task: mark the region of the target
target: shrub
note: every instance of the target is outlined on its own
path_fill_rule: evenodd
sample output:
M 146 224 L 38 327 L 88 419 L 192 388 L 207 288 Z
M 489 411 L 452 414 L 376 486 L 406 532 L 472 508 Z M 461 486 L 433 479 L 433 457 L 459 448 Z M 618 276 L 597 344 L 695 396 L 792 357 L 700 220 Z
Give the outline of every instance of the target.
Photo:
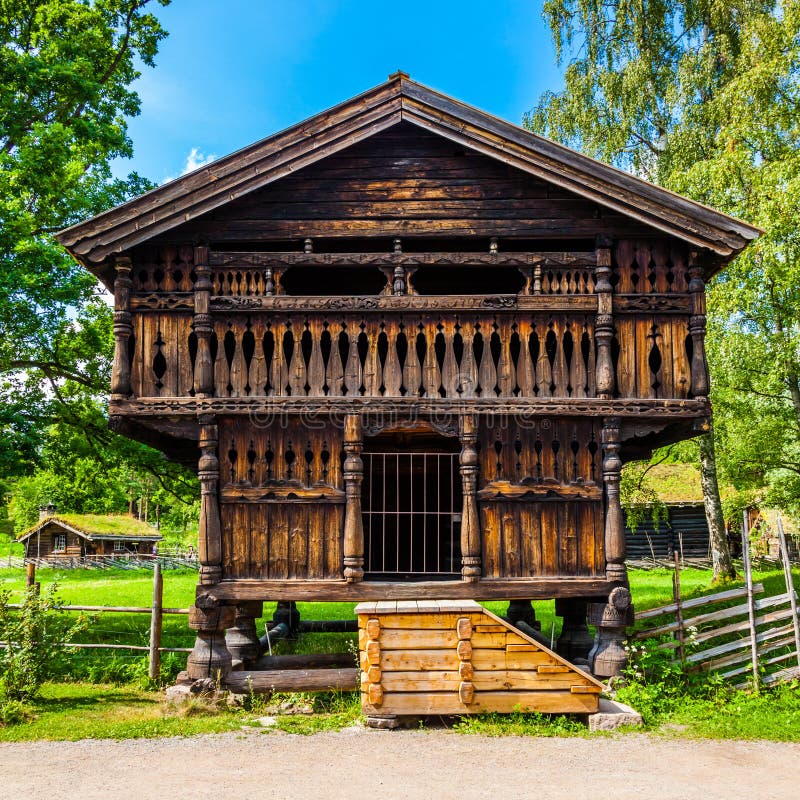
M 0 591 L 0 638 L 5 644 L 4 649 L 0 650 L 0 703 L 4 707 L 10 702 L 27 703 L 36 697 L 43 682 L 50 673 L 54 661 L 65 649 L 65 643 L 86 627 L 86 620 L 83 616 L 70 620 L 63 611 L 56 584 L 52 584 L 42 593 L 35 587 L 27 588 L 21 609 L 11 608 L 11 595 L 9 591 Z

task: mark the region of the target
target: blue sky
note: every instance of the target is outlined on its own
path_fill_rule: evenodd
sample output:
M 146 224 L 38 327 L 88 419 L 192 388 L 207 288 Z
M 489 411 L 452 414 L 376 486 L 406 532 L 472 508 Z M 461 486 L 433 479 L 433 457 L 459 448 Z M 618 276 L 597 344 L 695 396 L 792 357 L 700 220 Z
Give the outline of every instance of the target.
M 413 79 L 517 124 L 543 91 L 562 85 L 549 34 L 541 17 L 541 0 L 406 0 L 400 3 L 360 0 L 174 0 L 171 6 L 156 11 L 170 35 L 162 44 L 155 69 L 146 69 L 136 85 L 143 104 L 140 116 L 130 121 L 129 133 L 134 143 L 135 158 L 114 164 L 119 176 L 133 170 L 160 183 L 211 157 L 219 157 L 276 132 L 384 81 L 390 73 L 402 68 Z

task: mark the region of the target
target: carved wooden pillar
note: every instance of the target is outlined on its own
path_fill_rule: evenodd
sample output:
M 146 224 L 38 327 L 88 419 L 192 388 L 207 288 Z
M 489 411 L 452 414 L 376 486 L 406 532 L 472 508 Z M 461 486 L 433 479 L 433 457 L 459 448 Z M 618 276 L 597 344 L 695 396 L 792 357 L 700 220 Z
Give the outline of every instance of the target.
M 201 507 L 200 512 L 198 554 L 200 565 L 200 585 L 208 585 L 216 583 L 221 579 L 222 539 L 218 492 L 219 474 L 219 462 L 217 450 L 218 438 L 218 429 L 213 416 L 200 415 L 200 440 L 199 444 L 201 452 L 198 475 L 201 486 Z
M 474 415 L 465 414 L 460 417 L 460 439 L 462 447 L 460 455 L 460 471 L 462 478 L 463 505 L 461 525 L 462 580 L 469 582 L 479 581 L 481 576 L 481 546 L 480 523 L 476 492 L 479 467 L 477 447 L 477 422 Z
M 346 498 L 344 530 L 344 578 L 349 584 L 363 580 L 364 543 L 363 522 L 361 506 L 361 485 L 363 478 L 363 462 L 360 456 L 363 446 L 362 426 L 360 414 L 349 414 L 345 417 L 344 438 L 344 448 L 346 455 L 343 470 Z
M 627 585 L 628 581 L 625 559 L 625 544 L 623 514 L 620 499 L 620 479 L 622 463 L 619 452 L 621 447 L 620 422 L 619 417 L 606 417 L 602 428 L 603 464 L 603 475 L 606 499 L 605 536 L 606 579 Z
M 191 607 L 189 617 L 189 626 L 198 633 L 194 647 L 187 660 L 187 670 L 189 677 L 193 680 L 209 678 L 221 684 L 231 671 L 232 665 L 232 657 L 226 646 L 224 631 L 234 623 L 234 608 L 230 606 L 223 606 L 213 597 L 205 595 L 198 597 L 195 605 Z
M 706 314 L 706 307 L 705 286 L 702 267 L 698 262 L 698 253 L 692 252 L 689 259 L 689 289 L 692 300 L 692 312 L 689 323 L 689 332 L 692 340 L 691 379 L 691 391 L 694 397 L 707 397 L 709 392 L 709 381 L 705 350 Z
M 606 603 L 588 603 L 589 623 L 596 627 L 595 641 L 588 657 L 592 673 L 598 677 L 607 678 L 618 676 L 627 664 L 627 654 L 624 646 L 627 626 L 633 625 L 635 618 L 634 609 L 630 592 L 627 588 L 618 586 L 612 590 Z
M 596 393 L 599 398 L 609 400 L 613 398 L 615 379 L 613 362 L 611 352 L 611 344 L 614 334 L 611 275 L 611 258 L 610 241 L 599 238 L 596 250 L 595 287 L 598 303 L 595 325 L 595 337 L 597 345 L 596 372 Z
M 213 331 L 210 312 L 210 297 L 212 288 L 210 268 L 208 264 L 208 247 L 204 246 L 194 247 L 194 257 L 196 280 L 194 286 L 194 311 L 193 324 L 194 332 L 197 338 L 197 350 L 195 362 L 194 381 L 194 389 L 196 397 L 212 397 L 214 392 L 214 372 L 210 346 L 210 341 Z
M 114 324 L 113 328 L 115 345 L 111 382 L 111 395 L 116 399 L 125 399 L 131 395 L 131 378 L 129 348 L 130 339 L 132 332 L 130 308 L 130 299 L 132 284 L 130 275 L 131 271 L 131 258 L 118 256 L 115 261 L 116 276 L 114 286 Z
M 562 617 L 562 630 L 557 643 L 556 649 L 559 654 L 571 661 L 578 659 L 586 660 L 594 642 L 587 626 L 587 603 L 579 598 L 556 598 L 555 604 L 556 614 Z

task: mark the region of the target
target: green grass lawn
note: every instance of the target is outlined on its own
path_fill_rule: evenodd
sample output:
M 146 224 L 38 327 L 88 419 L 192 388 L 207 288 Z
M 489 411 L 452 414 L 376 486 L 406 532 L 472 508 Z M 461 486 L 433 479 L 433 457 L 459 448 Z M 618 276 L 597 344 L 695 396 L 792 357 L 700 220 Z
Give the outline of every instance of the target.
M 66 605 L 150 606 L 152 594 L 152 571 L 146 570 L 39 569 L 36 578 L 43 586 L 58 583 L 60 595 Z M 145 614 L 124 614 L 102 613 L 96 617 L 79 641 L 139 645 L 147 645 L 149 636 L 149 617 Z M 672 602 L 672 574 L 669 569 L 647 570 L 630 570 L 631 589 L 636 609 L 642 610 Z M 163 606 L 175 608 L 187 608 L 193 603 L 198 573 L 192 570 L 169 570 L 164 572 Z M 304 634 L 298 641 L 277 643 L 275 652 L 329 652 L 347 650 L 356 637 L 349 634 Z M 355 603 L 298 603 L 302 619 L 353 619 Z M 163 647 L 191 647 L 195 636 L 188 627 L 186 615 L 164 615 Z M 686 598 L 713 591 L 710 571 L 690 568 L 681 571 L 682 596 Z M 534 602 L 537 617 L 546 636 L 559 637 L 561 620 L 554 613 L 554 600 Z M 0 590 L 9 588 L 16 599 L 21 599 L 24 589 L 24 572 L 20 569 L 0 568 Z M 782 571 L 755 572 L 754 579 L 764 584 L 766 594 L 778 594 L 784 592 Z M 99 664 L 109 660 L 109 654 L 81 651 L 72 658 L 77 663 Z M 264 614 L 257 627 L 263 632 L 266 621 L 272 619 L 276 603 L 264 603 Z M 484 604 L 494 613 L 505 614 L 507 602 L 491 601 Z M 110 661 L 141 660 L 142 656 L 116 651 Z M 800 572 L 795 578 L 800 584 Z M 176 656 L 177 662 L 185 656 Z
M 197 703 L 181 710 L 165 707 L 161 693 L 143 690 L 146 661 L 144 654 L 115 651 L 77 651 L 54 674 L 54 678 L 73 682 L 48 683 L 25 724 L 0 727 L 0 740 L 40 739 L 123 738 L 237 730 L 252 724 L 253 714 L 266 713 L 261 707 L 252 711 L 208 709 Z M 651 727 L 664 735 L 727 738 L 762 738 L 800 741 L 800 693 L 795 686 L 757 695 L 738 693 L 688 698 Z M 145 570 L 40 570 L 36 574 L 43 586 L 56 581 L 64 604 L 149 606 L 152 592 L 152 572 Z M 456 729 L 462 733 L 550 735 L 587 735 L 585 728 L 570 719 L 514 714 L 466 718 Z M 349 725 L 359 718 L 358 699 L 354 692 L 338 697 L 319 696 L 303 700 L 314 704 L 318 714 L 279 718 L 278 728 L 302 734 Z M 98 614 L 80 639 L 84 641 L 146 645 L 149 636 L 148 614 Z M 630 571 L 633 599 L 639 611 L 672 602 L 671 570 Z M 354 647 L 355 634 L 304 634 L 295 642 L 279 642 L 274 648 L 276 653 L 345 651 Z M 188 608 L 193 602 L 198 573 L 189 570 L 171 570 L 164 573 L 164 607 Z M 352 619 L 355 603 L 300 603 L 299 608 L 303 619 Z M 194 639 L 185 616 L 164 616 L 164 647 L 191 647 Z M 680 572 L 684 598 L 714 591 L 709 570 L 686 569 Z M 554 601 L 537 601 L 534 606 L 544 633 L 558 638 L 561 620 L 554 615 Z M 10 589 L 18 600 L 24 591 L 24 572 L 19 569 L 0 569 L 0 589 Z M 785 592 L 782 571 L 754 573 L 769 595 Z M 185 654 L 165 655 L 164 682 L 169 682 L 185 664 Z M 274 611 L 275 604 L 266 602 L 259 632 Z M 507 607 L 505 602 L 486 602 L 488 609 L 503 614 Z

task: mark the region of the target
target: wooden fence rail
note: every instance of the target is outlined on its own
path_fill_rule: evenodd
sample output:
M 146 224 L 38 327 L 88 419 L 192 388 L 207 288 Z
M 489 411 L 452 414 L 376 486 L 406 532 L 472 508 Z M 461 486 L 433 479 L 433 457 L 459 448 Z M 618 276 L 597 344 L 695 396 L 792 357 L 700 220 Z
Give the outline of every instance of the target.
M 757 688 L 760 682 L 766 685 L 800 676 L 800 623 L 788 552 L 784 539 L 781 550 L 786 592 L 775 596 L 763 597 L 764 585 L 752 583 L 750 567 L 748 528 L 745 520 L 743 539 L 745 586 L 685 601 L 681 596 L 679 579 L 674 582 L 674 602 L 638 613 L 637 621 L 664 618 L 668 620 L 634 633 L 633 639 L 642 640 L 671 634 L 674 638 L 658 645 L 659 649 L 678 651 L 673 663 L 682 663 L 692 669 L 717 672 L 724 679 L 740 678 L 748 672 L 752 673 L 752 685 Z M 745 601 L 719 608 L 713 606 L 739 600 Z M 789 660 L 797 660 L 797 666 L 784 666 Z M 782 533 L 782 525 L 779 520 L 779 532 Z M 676 562 L 676 577 L 680 567 Z M 690 653 L 683 651 L 687 645 Z M 748 684 L 740 683 L 739 688 Z
M 72 612 L 149 614 L 151 619 L 148 645 L 131 645 L 127 644 L 66 642 L 66 647 L 77 649 L 95 649 L 140 651 L 149 653 L 148 664 L 149 677 L 154 680 L 158 678 L 160 667 L 160 654 L 164 652 L 175 652 L 190 653 L 192 648 L 170 648 L 161 646 L 162 624 L 164 615 L 189 615 L 189 608 L 162 607 L 163 581 L 160 564 L 156 562 L 154 566 L 153 579 L 153 594 L 152 605 L 135 607 L 125 606 L 68 605 L 60 606 L 61 610 Z M 26 578 L 29 587 L 35 584 L 35 565 L 29 563 Z M 23 609 L 23 604 L 8 604 L 9 609 Z M 9 647 L 9 642 L 0 641 L 0 648 Z

